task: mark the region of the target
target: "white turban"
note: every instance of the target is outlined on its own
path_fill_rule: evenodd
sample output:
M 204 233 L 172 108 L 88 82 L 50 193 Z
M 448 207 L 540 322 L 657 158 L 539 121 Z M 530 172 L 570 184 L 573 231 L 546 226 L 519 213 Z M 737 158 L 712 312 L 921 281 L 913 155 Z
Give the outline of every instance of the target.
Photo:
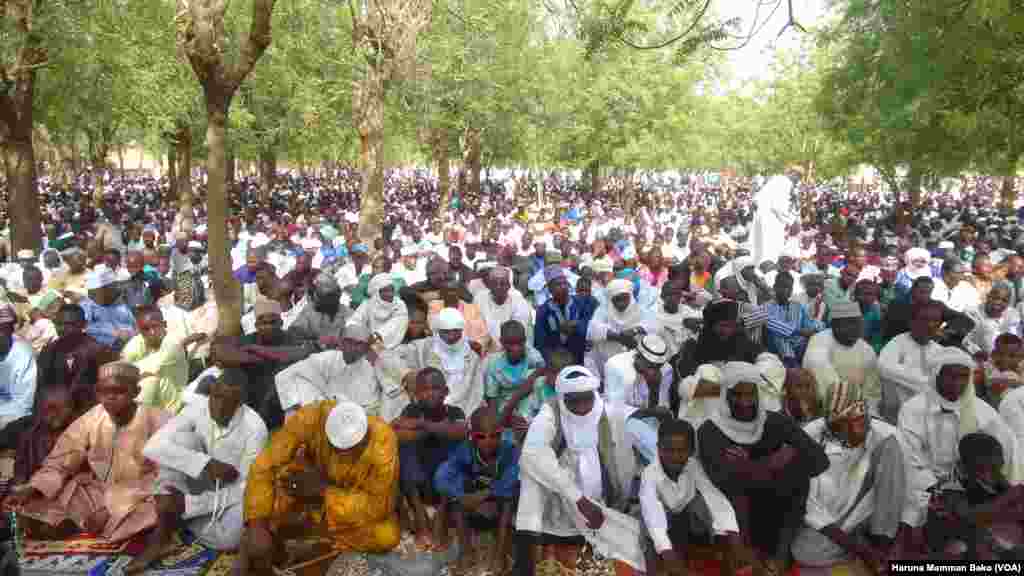
M 108 267 L 100 265 L 87 274 L 85 284 L 86 290 L 93 290 L 102 288 L 113 284 L 117 281 L 116 276 Z
M 373 276 L 368 285 L 368 294 L 372 297 L 376 297 L 382 288 L 393 285 L 393 276 L 389 273 L 382 273 Z
M 930 364 L 931 387 L 927 392 L 929 398 L 943 409 L 956 412 L 959 417 L 959 433 L 961 438 L 967 434 L 977 431 L 977 421 L 975 405 L 976 397 L 975 388 L 973 382 L 973 372 L 976 367 L 976 363 L 970 355 L 961 349 L 953 347 L 943 347 L 931 355 Z M 972 372 L 967 385 L 958 400 L 950 402 L 939 393 L 937 388 L 939 374 L 944 366 L 961 366 L 969 368 Z
M 564 394 L 599 390 L 600 385 L 600 379 L 595 376 L 590 370 L 582 366 L 567 366 L 558 375 L 556 381 L 556 392 L 560 395 L 566 395 Z
M 357 404 L 347 401 L 340 401 L 330 412 L 325 424 L 325 431 L 331 445 L 340 450 L 347 450 L 357 445 L 366 435 L 368 427 L 367 416 L 364 409 Z
M 759 383 L 759 398 L 765 405 L 765 410 L 777 411 L 781 409 L 781 400 L 786 377 L 786 368 L 776 354 L 762 353 L 757 356 L 756 365 L 760 369 L 761 379 Z
M 731 406 L 727 398 L 728 391 L 734 388 L 741 382 L 747 382 L 753 384 L 756 390 L 762 381 L 761 371 L 756 365 L 745 362 L 732 361 L 725 364 L 722 373 L 722 382 L 720 388 L 720 407 L 718 412 L 713 416 L 712 420 L 723 433 L 736 443 L 748 445 L 757 443 L 761 439 L 766 418 L 766 410 L 759 397 L 757 405 L 757 414 L 752 421 L 741 421 L 734 418 Z
M 465 321 L 461 312 L 453 308 L 444 308 L 439 312 L 436 322 L 436 330 L 459 330 L 464 329 Z

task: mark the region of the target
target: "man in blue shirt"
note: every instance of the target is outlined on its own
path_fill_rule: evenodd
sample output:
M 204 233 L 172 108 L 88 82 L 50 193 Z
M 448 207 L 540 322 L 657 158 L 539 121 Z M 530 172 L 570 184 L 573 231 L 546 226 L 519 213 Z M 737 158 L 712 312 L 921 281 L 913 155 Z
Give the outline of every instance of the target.
M 266 250 L 262 246 L 258 247 L 249 246 L 246 255 L 246 264 L 233 272 L 235 277 L 242 285 L 256 282 L 256 274 L 262 267 L 266 259 Z
M 556 263 L 547 267 L 544 271 L 547 289 L 552 296 L 538 309 L 534 334 L 534 346 L 548 362 L 552 351 L 559 349 L 566 349 L 572 354 L 577 364 L 582 365 L 586 344 L 586 335 L 589 322 L 598 304 L 593 297 L 570 296 L 569 285 L 563 268 Z
M 89 295 L 78 303 L 85 313 L 86 333 L 101 344 L 118 351 L 136 334 L 134 317 L 126 305 L 117 301 L 116 276 L 108 267 L 99 265 L 87 275 L 85 286 Z

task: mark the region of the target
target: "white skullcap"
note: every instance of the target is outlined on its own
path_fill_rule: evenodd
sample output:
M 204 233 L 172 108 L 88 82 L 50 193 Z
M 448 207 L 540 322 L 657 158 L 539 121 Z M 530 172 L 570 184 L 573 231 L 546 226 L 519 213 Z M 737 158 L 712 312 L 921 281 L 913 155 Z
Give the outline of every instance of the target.
M 736 257 L 733 263 L 733 269 L 736 274 L 738 274 L 743 270 L 748 267 L 755 266 L 755 261 L 753 257 L 748 255 Z
M 603 273 L 610 273 L 614 271 L 614 266 L 610 258 L 606 256 L 601 258 L 594 260 L 593 265 L 593 269 L 594 273 L 598 274 Z
M 859 318 L 863 317 L 860 305 L 854 302 L 838 302 L 832 306 L 830 315 L 833 320 L 838 319 Z
M 973 371 L 976 367 L 976 363 L 970 355 L 961 349 L 953 347 L 940 347 L 939 350 L 931 354 L 930 363 L 930 370 L 933 384 L 935 384 L 937 376 L 943 367 L 951 365 L 967 367 Z
M 322 247 L 322 243 L 320 240 L 313 238 L 307 238 L 302 241 L 302 246 L 304 250 L 316 250 Z
M 606 290 L 609 298 L 610 299 L 618 295 L 627 293 L 632 294 L 632 284 L 629 280 L 623 279 L 615 279 L 608 283 Z
M 488 273 L 489 277 L 493 279 L 500 279 L 511 280 L 511 271 L 506 267 L 497 266 L 490 268 Z
M 496 268 L 498 264 L 496 261 L 486 260 L 488 261 L 480 261 L 475 264 L 475 268 L 477 272 L 482 272 L 488 270 Z
M 35 257 L 34 252 L 30 249 L 22 249 L 17 252 L 17 259 L 21 260 L 30 259 L 34 259 Z
M 439 312 L 436 322 L 436 330 L 459 330 L 464 329 L 465 321 L 461 312 L 453 308 L 444 308 Z
M 943 241 L 939 243 L 937 247 L 940 249 L 944 249 L 946 250 L 955 248 L 955 244 L 951 241 L 946 240 L 948 241 Z
M 592 253 L 586 253 L 580 258 L 580 262 L 579 264 L 580 268 L 590 267 L 592 268 L 594 263 L 594 259 Z
M 366 435 L 368 427 L 367 416 L 364 409 L 359 405 L 348 401 L 341 401 L 330 411 L 325 424 L 325 431 L 331 445 L 340 450 L 348 450 L 360 443 Z
M 249 248 L 259 248 L 266 245 L 270 244 L 270 238 L 264 233 L 260 232 L 251 238 L 249 244 Z
M 742 382 L 748 382 L 757 385 L 761 382 L 761 372 L 756 365 L 745 362 L 732 361 L 725 364 L 722 370 L 722 381 L 721 385 L 726 389 L 731 389 Z
M 360 324 L 347 324 L 343 332 L 343 338 L 364 342 L 369 342 L 371 337 L 371 333 L 368 328 Z
M 648 334 L 641 339 L 637 348 L 637 352 L 648 361 L 654 364 L 664 364 L 668 359 L 668 347 L 664 340 L 657 334 Z
M 419 250 L 415 244 L 407 244 L 402 247 L 400 253 L 402 257 L 418 256 Z
M 187 245 L 187 248 L 191 249 L 195 249 L 202 250 L 203 246 L 201 242 L 195 241 L 189 241 Z
M 801 253 L 798 247 L 793 243 L 787 243 L 783 250 L 781 255 L 788 258 L 795 259 L 801 259 Z
M 98 266 L 87 274 L 85 284 L 85 290 L 93 290 L 102 288 L 113 284 L 117 281 L 116 274 L 105 266 Z
M 385 287 L 393 284 L 393 276 L 389 273 L 382 273 L 374 276 L 371 279 L 368 286 L 368 294 L 372 297 L 377 295 L 378 291 Z
M 565 367 L 558 375 L 556 381 L 556 390 L 557 394 L 562 395 L 580 392 L 595 391 L 599 389 L 600 385 L 600 379 L 595 376 L 591 371 L 584 367 L 579 365 Z
M 697 367 L 696 374 L 698 380 L 704 380 L 716 384 L 720 384 L 722 377 L 721 370 L 716 366 L 712 364 L 704 364 Z

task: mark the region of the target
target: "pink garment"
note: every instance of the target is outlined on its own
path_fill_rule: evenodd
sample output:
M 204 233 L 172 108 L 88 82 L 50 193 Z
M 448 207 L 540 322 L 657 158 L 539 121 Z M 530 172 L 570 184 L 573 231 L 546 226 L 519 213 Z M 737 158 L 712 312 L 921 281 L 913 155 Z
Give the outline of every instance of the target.
M 141 455 L 144 445 L 171 416 L 163 410 L 146 406 L 138 406 L 135 416 L 127 426 L 118 429 L 101 404 L 97 405 L 75 420 L 61 436 L 29 483 L 45 496 L 29 502 L 20 512 L 55 527 L 68 518 L 83 530 L 88 518 L 100 509 L 106 509 L 110 517 L 99 535 L 113 541 L 124 540 L 157 524 L 157 514 L 152 494 L 159 467 Z
M 476 304 L 467 304 L 460 301 L 458 309 L 462 314 L 465 320 L 464 335 L 468 340 L 474 341 L 479 343 L 486 349 L 489 347 L 490 339 L 486 323 L 481 314 L 479 308 Z M 430 301 L 429 318 L 429 325 L 433 326 L 437 316 L 444 307 L 443 301 L 439 300 Z

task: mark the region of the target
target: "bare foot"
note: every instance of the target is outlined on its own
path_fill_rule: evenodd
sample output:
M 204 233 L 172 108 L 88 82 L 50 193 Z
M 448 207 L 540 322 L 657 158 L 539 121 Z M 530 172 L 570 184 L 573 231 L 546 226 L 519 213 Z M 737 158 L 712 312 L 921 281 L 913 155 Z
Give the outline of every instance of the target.
M 420 533 L 415 536 L 414 541 L 417 551 L 422 552 L 428 552 L 434 550 L 435 548 L 431 535 L 427 533 Z
M 173 551 L 175 543 L 171 533 L 164 535 L 154 534 L 153 539 L 141 553 L 125 566 L 124 573 L 127 576 L 144 572 L 152 563 L 157 561 Z

